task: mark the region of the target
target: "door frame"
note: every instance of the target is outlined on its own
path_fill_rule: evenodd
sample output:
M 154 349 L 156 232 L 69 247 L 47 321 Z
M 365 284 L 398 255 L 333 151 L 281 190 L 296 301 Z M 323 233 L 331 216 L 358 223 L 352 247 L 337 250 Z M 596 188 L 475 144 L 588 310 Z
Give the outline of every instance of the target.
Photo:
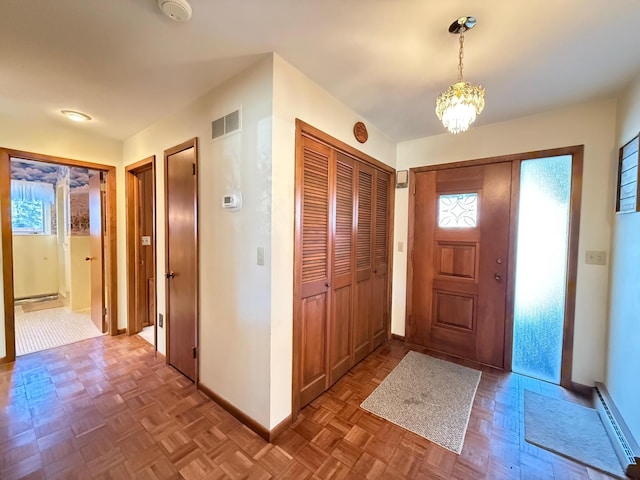
M 136 275 L 136 260 L 140 245 L 136 237 L 137 227 L 135 222 L 139 214 L 139 191 L 135 188 L 136 174 L 150 168 L 152 173 L 152 230 L 153 240 L 152 249 L 154 285 L 154 304 L 156 308 L 154 313 L 157 318 L 157 304 L 156 227 L 156 157 L 153 155 L 125 167 L 126 222 L 126 252 L 127 274 L 127 334 L 132 335 L 134 330 L 136 313 L 136 290 L 137 286 Z M 154 318 L 154 348 L 157 352 L 157 319 Z
M 407 263 L 405 329 L 407 327 L 412 314 L 413 284 L 413 267 L 415 199 L 415 175 L 423 172 L 508 162 L 512 163 L 512 178 L 507 276 L 507 294 L 505 322 L 504 359 L 505 371 L 512 371 L 512 361 L 516 254 L 518 210 L 518 204 L 520 185 L 520 166 L 523 161 L 557 156 L 572 155 L 572 163 L 570 203 L 568 238 L 566 291 L 565 302 L 560 386 L 575 389 L 576 385 L 572 380 L 574 325 L 575 321 L 575 310 L 581 204 L 584 145 L 573 146 L 476 159 L 411 168 L 409 176 L 409 210 L 407 246 L 410 258 Z
M 301 209 L 302 199 L 303 137 L 307 137 L 339 151 L 348 156 L 366 164 L 389 173 L 390 177 L 390 192 L 388 222 L 389 227 L 387 289 L 387 313 L 386 338 L 387 342 L 392 338 L 391 331 L 391 308 L 393 265 L 393 236 L 395 204 L 395 178 L 396 172 L 394 168 L 364 153 L 336 138 L 299 119 L 296 119 L 295 148 L 295 182 L 294 205 L 294 247 L 293 280 L 293 313 L 292 378 L 292 421 L 295 421 L 301 409 L 299 392 L 301 379 L 299 377 L 300 362 L 302 350 L 302 341 L 299 334 L 301 328 L 299 320 L 301 315 L 300 300 L 302 280 L 301 271 L 298 267 L 302 260 L 302 247 L 301 243 L 302 227 Z M 355 209 L 354 216 L 358 213 Z
M 11 183 L 11 170 L 10 161 L 11 157 L 71 167 L 87 168 L 105 173 L 106 191 L 105 211 L 103 213 L 106 225 L 105 238 L 106 245 L 104 249 L 106 254 L 103 264 L 105 282 L 104 287 L 108 300 L 106 304 L 108 318 L 107 325 L 109 335 L 114 336 L 118 334 L 117 283 L 117 252 L 116 229 L 116 167 L 108 165 L 5 148 L 0 148 L 0 209 L 1 215 L 0 224 L 2 243 L 2 276 L 4 288 L 5 334 L 6 356 L 0 359 L 0 364 L 15 361 L 15 322 L 13 272 L 13 252 L 11 218 L 11 201 L 10 197 Z
M 195 375 L 194 382 L 197 388 L 199 381 L 199 369 L 200 345 L 199 341 L 200 295 L 199 262 L 199 237 L 198 233 L 199 227 L 198 202 L 199 194 L 198 187 L 199 169 L 198 138 L 195 137 L 164 151 L 164 182 L 165 242 L 165 340 L 166 357 L 165 362 L 168 366 L 170 363 L 170 343 L 169 326 L 171 321 L 169 313 L 170 311 L 169 278 L 166 276 L 169 271 L 169 225 L 167 213 L 168 211 L 168 160 L 170 156 L 193 147 L 195 156 L 194 193 L 194 212 L 195 220 L 194 224 L 195 252 L 195 278 L 196 282 L 195 301 L 195 310 L 196 314 L 195 323 L 195 343 L 196 347 L 195 366 Z

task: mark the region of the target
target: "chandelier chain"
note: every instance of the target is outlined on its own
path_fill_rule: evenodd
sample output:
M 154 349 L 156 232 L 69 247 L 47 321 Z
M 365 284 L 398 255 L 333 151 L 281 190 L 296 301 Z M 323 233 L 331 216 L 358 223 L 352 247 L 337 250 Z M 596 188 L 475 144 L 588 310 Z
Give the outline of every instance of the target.
M 458 74 L 458 82 L 462 82 L 463 80 L 463 66 L 464 44 L 464 35 L 460 33 L 459 38 L 459 53 Z

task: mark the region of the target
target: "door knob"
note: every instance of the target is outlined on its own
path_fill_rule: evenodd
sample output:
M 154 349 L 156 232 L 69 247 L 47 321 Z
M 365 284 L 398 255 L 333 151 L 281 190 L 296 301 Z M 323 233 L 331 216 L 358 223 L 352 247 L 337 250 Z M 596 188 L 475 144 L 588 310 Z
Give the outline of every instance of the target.
M 89 261 L 93 260 L 93 257 L 85 257 L 85 261 Z
M 165 278 L 170 279 L 170 278 L 174 278 L 175 277 L 175 273 L 172 271 L 168 273 L 166 273 Z
M 501 281 L 502 277 L 500 274 L 496 273 L 495 273 L 494 277 L 496 281 Z
M 325 287 L 329 288 L 330 287 L 330 283 L 329 282 L 325 282 Z

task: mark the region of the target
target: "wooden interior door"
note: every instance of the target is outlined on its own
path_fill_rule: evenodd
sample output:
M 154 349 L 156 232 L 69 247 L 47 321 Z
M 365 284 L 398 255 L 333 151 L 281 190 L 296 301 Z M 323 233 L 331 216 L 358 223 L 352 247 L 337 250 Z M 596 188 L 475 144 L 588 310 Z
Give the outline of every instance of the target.
M 196 380 L 198 294 L 197 242 L 197 162 L 196 143 L 195 139 L 165 152 L 166 206 L 166 265 L 168 345 L 168 363 L 192 380 Z
M 102 177 L 101 171 L 89 170 L 89 201 L 90 245 L 90 256 L 85 259 L 91 263 L 91 320 L 103 334 L 106 330 L 105 313 L 103 255 L 104 251 L 103 210 Z
M 305 137 L 302 141 L 303 156 L 300 182 L 302 186 L 302 194 L 300 200 L 301 229 L 299 233 L 300 263 L 298 274 L 300 275 L 300 320 L 295 334 L 300 337 L 295 343 L 301 347 L 301 351 L 296 353 L 299 357 L 299 371 L 293 373 L 300 376 L 298 380 L 300 404 L 304 406 L 327 389 L 328 358 L 327 353 L 327 317 L 330 293 L 329 270 L 330 247 L 329 194 L 329 160 L 332 152 L 328 146 Z M 335 361 L 339 365 L 339 357 Z
M 134 173 L 135 179 L 134 195 L 136 199 L 135 220 L 136 230 L 135 239 L 136 243 L 135 254 L 136 271 L 135 276 L 135 298 L 136 312 L 135 333 L 140 332 L 143 328 L 154 324 L 155 314 L 155 263 L 154 212 L 153 173 L 152 164 L 147 167 Z
M 354 213 L 355 207 L 355 161 L 341 152 L 337 152 L 332 176 L 334 180 L 330 183 L 334 186 L 332 218 L 336 219 L 332 227 L 333 249 L 331 275 L 331 305 L 329 321 L 329 372 L 330 376 L 329 384 L 333 384 L 353 366 L 351 349 L 355 259 L 354 255 L 355 235 Z
M 388 299 L 389 243 L 390 203 L 390 175 L 380 171 L 376 171 L 375 193 L 374 242 L 372 294 L 374 300 L 371 305 L 371 333 L 372 349 L 376 348 L 387 340 L 387 330 L 389 311 Z
M 356 196 L 357 208 L 356 241 L 356 285 L 353 341 L 354 363 L 358 362 L 372 351 L 371 330 L 373 269 L 373 233 L 374 197 L 374 181 L 376 173 L 374 169 L 363 164 L 358 164 Z
M 450 354 L 504 369 L 504 352 L 511 190 L 511 162 L 484 165 L 428 171 L 415 174 L 412 282 L 409 314 L 406 335 L 408 341 Z

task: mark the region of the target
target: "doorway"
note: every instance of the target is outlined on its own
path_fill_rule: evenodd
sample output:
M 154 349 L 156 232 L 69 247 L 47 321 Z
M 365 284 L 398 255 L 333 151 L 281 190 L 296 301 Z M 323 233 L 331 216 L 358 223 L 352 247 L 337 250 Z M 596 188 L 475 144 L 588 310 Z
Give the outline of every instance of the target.
M 127 248 L 128 322 L 127 331 L 129 335 L 138 334 L 157 349 L 156 314 L 156 270 L 155 211 L 155 156 L 151 156 L 125 168 L 126 181 L 125 185 L 127 204 Z
M 193 381 L 197 383 L 199 290 L 198 273 L 198 217 L 197 213 L 198 199 L 197 139 L 195 138 L 164 152 L 165 180 L 166 243 L 165 272 L 166 283 L 167 343 L 167 362 Z
M 542 356 L 554 357 L 550 362 L 557 366 L 557 376 L 537 377 L 567 387 L 571 386 L 572 352 L 583 146 L 411 169 L 411 179 L 409 242 L 411 260 L 408 266 L 406 340 L 434 350 L 495 367 L 525 373 L 521 367 L 523 359 L 532 360 L 532 349 L 539 352 L 542 345 L 524 341 L 536 336 L 520 326 L 545 323 L 548 313 L 541 298 L 530 293 L 531 264 L 546 266 L 537 272 L 539 283 L 549 285 L 548 276 L 554 271 L 554 311 L 558 313 L 555 318 L 555 351 L 549 350 Z M 549 190 L 545 183 L 558 178 L 563 178 L 562 194 L 565 202 L 560 213 L 555 207 L 541 207 L 540 190 Z M 565 249 L 557 248 L 537 262 L 540 242 L 528 243 L 520 240 L 531 238 L 531 231 L 542 230 L 545 239 L 558 236 Z M 550 231 L 549 214 L 565 218 Z M 525 311 L 522 299 L 526 299 L 533 307 Z M 521 344 L 527 344 L 529 350 L 522 350 Z
M 117 335 L 115 269 L 115 168 L 98 164 L 0 148 L 0 197 L 2 240 L 6 354 L 2 362 L 14 361 L 15 356 L 70 343 L 106 333 Z

